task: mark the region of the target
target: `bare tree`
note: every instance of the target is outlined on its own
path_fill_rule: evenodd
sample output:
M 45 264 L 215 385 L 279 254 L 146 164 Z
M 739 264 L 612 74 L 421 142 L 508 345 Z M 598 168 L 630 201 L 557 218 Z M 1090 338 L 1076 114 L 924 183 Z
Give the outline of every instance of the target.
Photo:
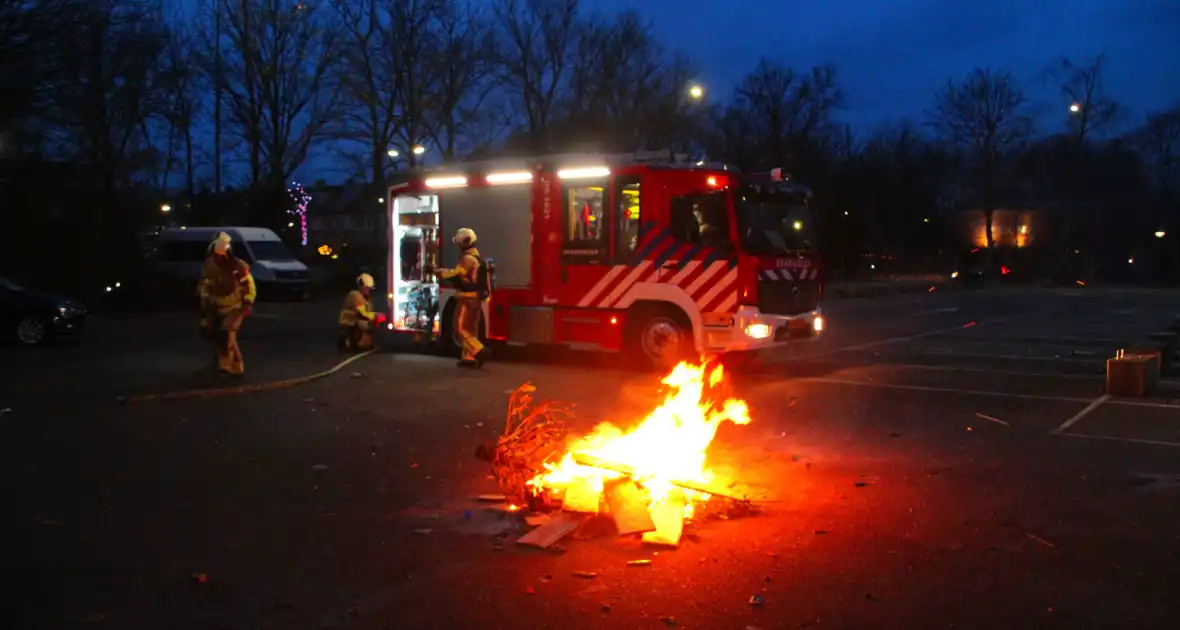
M 219 0 L 226 48 L 233 53 L 222 56 L 221 87 L 227 101 L 227 116 L 234 133 L 242 140 L 248 153 L 249 182 L 253 189 L 265 185 L 272 195 L 281 193 L 284 183 L 307 158 L 312 146 L 325 136 L 328 124 L 338 112 L 339 93 L 331 83 L 331 69 L 338 58 L 340 29 L 333 16 L 310 3 L 295 0 Z
M 493 21 L 469 0 L 454 0 L 442 8 L 437 18 L 432 61 L 431 101 L 434 111 L 431 137 L 445 159 L 453 159 L 464 140 L 472 143 L 471 149 L 486 145 L 502 133 L 505 122 L 501 112 L 490 106 L 494 90 L 500 85 L 495 59 L 496 43 Z
M 344 62 L 339 67 L 341 93 L 353 104 L 342 108 L 339 120 L 340 128 L 333 127 L 333 136 L 360 143 L 364 149 L 363 161 L 373 184 L 379 189 L 383 188 L 388 161 L 387 152 L 392 146 L 399 123 L 397 108 L 400 100 L 403 75 L 401 66 L 400 43 L 392 36 L 391 13 L 396 0 L 335 0 L 333 4 L 341 19 L 346 41 L 341 50 Z
M 173 19 L 167 31 L 167 40 L 161 55 L 160 84 L 160 110 L 158 114 L 166 125 L 165 155 L 158 173 L 157 187 L 160 196 L 164 196 L 174 168 L 179 161 L 182 171 L 186 196 L 191 204 L 195 194 L 195 170 L 197 155 L 193 139 L 194 126 L 202 111 L 203 99 L 201 93 L 204 84 L 198 61 L 195 33 L 180 19 Z M 180 160 L 175 159 L 178 148 L 184 154 Z M 145 124 L 145 135 L 150 138 L 152 134 L 147 130 Z
M 547 130 L 556 113 L 561 89 L 567 84 L 572 51 L 577 35 L 578 0 L 498 0 L 495 11 L 497 21 L 503 33 L 499 57 L 506 76 L 506 83 L 513 98 L 523 110 L 525 127 L 535 150 L 544 150 L 548 143 Z
M 606 18 L 587 20 L 579 28 L 580 33 L 570 62 L 568 87 L 562 101 L 567 126 L 576 141 L 596 140 L 602 149 L 620 150 L 640 148 L 663 148 L 687 141 L 695 108 L 687 96 L 688 83 L 692 75 L 691 66 L 682 56 L 670 55 L 654 36 L 650 22 L 644 21 L 636 11 L 623 11 L 610 20 Z
M 831 114 L 843 103 L 843 95 L 836 82 L 834 69 L 822 66 L 813 67 L 808 73 L 800 74 L 790 68 L 763 58 L 754 70 L 743 78 L 735 89 L 735 101 L 726 114 L 725 134 L 730 137 L 727 142 L 730 154 L 749 154 L 763 169 L 768 164 L 794 166 L 799 162 L 800 155 L 817 136 L 836 130 L 831 125 Z
M 438 20 L 445 10 L 448 0 L 392 0 L 389 10 L 390 38 L 387 43 L 398 55 L 397 78 L 400 88 L 397 93 L 396 106 L 400 117 L 395 129 L 395 142 L 410 167 L 415 167 L 420 159 L 416 150 L 432 133 L 437 105 L 433 101 L 437 52 L 440 47 L 438 40 Z
M 79 5 L 71 10 L 74 16 L 67 33 L 62 33 L 58 41 L 62 73 L 75 79 L 55 85 L 51 110 L 58 124 L 62 146 L 84 160 L 102 169 L 106 186 L 112 192 L 117 185 L 129 183 L 133 173 L 128 167 L 132 154 L 138 151 L 144 124 L 155 112 L 150 108 L 158 103 L 161 74 L 159 60 L 166 43 L 167 33 L 157 5 L 151 0 L 98 0 Z
M 59 26 L 63 25 L 69 16 L 67 10 L 74 8 L 68 0 L 0 0 L 0 69 L 0 94 L 5 95 L 0 101 L 0 143 L 5 144 L 7 152 L 18 153 L 31 143 L 35 144 L 40 134 L 39 124 L 43 117 L 38 114 L 49 102 L 49 96 L 60 75 L 58 66 L 60 59 L 55 44 Z
M 1079 144 L 1084 143 L 1091 133 L 1098 132 L 1114 123 L 1120 112 L 1119 104 L 1106 93 L 1104 84 L 1103 67 L 1106 56 L 1100 55 L 1079 64 L 1067 58 L 1059 59 L 1056 66 L 1047 71 L 1046 76 L 1049 82 L 1057 87 L 1066 101 L 1070 127 L 1075 138 Z
M 1180 192 L 1180 105 L 1171 109 L 1151 115 L 1143 126 L 1137 130 L 1133 137 L 1138 150 L 1149 170 L 1157 190 L 1164 196 Z
M 978 190 L 985 217 L 988 248 L 994 247 L 992 223 L 999 183 L 1006 160 L 1029 139 L 1033 131 L 1033 119 L 1029 111 L 1029 103 L 1009 73 L 990 69 L 977 69 L 959 81 L 949 80 L 945 87 L 937 94 L 934 109 L 929 113 L 930 124 L 943 139 L 967 152 L 972 160 L 977 177 Z

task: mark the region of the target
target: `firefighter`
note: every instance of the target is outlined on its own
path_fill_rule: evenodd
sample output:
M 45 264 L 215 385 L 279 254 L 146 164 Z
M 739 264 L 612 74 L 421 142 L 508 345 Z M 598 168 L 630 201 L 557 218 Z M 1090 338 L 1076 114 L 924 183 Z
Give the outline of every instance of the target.
M 231 247 L 231 236 L 221 231 L 210 244 L 198 289 L 201 305 L 201 327 L 214 346 L 217 370 L 223 375 L 240 376 L 244 374 L 244 363 L 237 336 L 245 317 L 251 314 L 256 295 L 256 286 L 247 264 L 234 256 Z
M 458 302 L 454 324 L 455 329 L 462 341 L 462 356 L 458 366 L 479 369 L 490 357 L 490 350 L 479 341 L 479 318 L 482 308 L 482 302 L 488 297 L 487 292 L 488 288 L 480 284 L 480 271 L 484 264 L 476 247 L 477 234 L 469 228 L 460 228 L 452 240 L 461 249 L 461 258 L 454 269 L 432 269 L 442 283 L 451 283 L 456 290 L 455 298 Z
M 384 314 L 374 312 L 371 297 L 374 286 L 374 279 L 370 274 L 362 273 L 356 279 L 356 288 L 348 293 L 338 318 L 340 328 L 339 347 L 347 351 L 366 350 L 373 347 L 372 333 L 374 324 L 379 324 L 385 320 Z

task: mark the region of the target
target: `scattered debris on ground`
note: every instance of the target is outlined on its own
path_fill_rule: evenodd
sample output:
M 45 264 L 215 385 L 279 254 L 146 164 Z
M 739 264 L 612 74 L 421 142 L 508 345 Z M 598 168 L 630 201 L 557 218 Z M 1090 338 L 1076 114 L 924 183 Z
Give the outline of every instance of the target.
M 580 540 L 610 534 L 636 538 L 649 545 L 677 548 L 684 539 L 696 540 L 684 530 L 710 518 L 724 520 L 757 514 L 755 503 L 733 489 L 736 484 L 722 485 L 705 466 L 705 452 L 720 422 L 728 420 L 740 425 L 750 422 L 744 402 L 727 397 L 720 367 L 680 365 L 663 382 L 673 388 L 664 404 L 628 433 L 605 422 L 579 444 L 607 445 L 592 452 L 569 446 L 567 424 L 574 418 L 572 405 L 549 401 L 533 405 L 534 386 L 527 382 L 510 395 L 504 432 L 496 443 L 478 446 L 475 456 L 489 463 L 500 494 L 477 495 L 475 502 L 493 504 L 484 509 L 514 513 L 531 530 L 516 540 L 517 546 L 558 550 L 558 542 L 578 531 Z M 661 446 L 675 444 L 685 452 L 655 450 L 647 442 Z M 628 561 L 629 566 L 651 566 L 651 560 Z

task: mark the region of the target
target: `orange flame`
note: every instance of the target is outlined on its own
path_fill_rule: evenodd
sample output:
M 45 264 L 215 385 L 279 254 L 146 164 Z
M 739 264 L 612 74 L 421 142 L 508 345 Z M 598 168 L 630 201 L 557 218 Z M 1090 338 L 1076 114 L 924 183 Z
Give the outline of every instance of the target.
M 575 442 L 558 462 L 545 465 L 546 471 L 528 482 L 535 488 L 592 498 L 601 496 L 605 481 L 622 477 L 621 473 L 580 465 L 573 459 L 576 453 L 625 466 L 635 472 L 632 477 L 641 483 L 650 498 L 649 511 L 669 498 L 675 489 L 673 481 L 705 485 L 715 481 L 713 472 L 706 466 L 707 451 L 721 423 L 728 420 L 740 426 L 751 422 L 746 402 L 730 399 L 718 405 L 704 399 L 706 367 L 680 363 L 661 381 L 672 388 L 663 403 L 628 432 L 608 422 L 600 424 L 588 435 Z M 703 492 L 682 489 L 687 499 L 684 518 L 692 517 L 692 501 L 706 501 L 710 495 Z M 723 369 L 719 365 L 709 372 L 707 380 L 710 387 L 715 387 L 723 381 Z

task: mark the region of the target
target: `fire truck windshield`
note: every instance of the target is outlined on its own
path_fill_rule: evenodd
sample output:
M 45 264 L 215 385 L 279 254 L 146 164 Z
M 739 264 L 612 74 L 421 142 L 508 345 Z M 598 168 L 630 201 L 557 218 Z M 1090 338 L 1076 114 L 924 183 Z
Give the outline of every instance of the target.
M 814 249 L 814 229 L 806 201 L 790 194 L 761 192 L 749 190 L 740 190 L 735 193 L 734 203 L 740 240 L 743 250 L 750 254 L 767 255 Z

